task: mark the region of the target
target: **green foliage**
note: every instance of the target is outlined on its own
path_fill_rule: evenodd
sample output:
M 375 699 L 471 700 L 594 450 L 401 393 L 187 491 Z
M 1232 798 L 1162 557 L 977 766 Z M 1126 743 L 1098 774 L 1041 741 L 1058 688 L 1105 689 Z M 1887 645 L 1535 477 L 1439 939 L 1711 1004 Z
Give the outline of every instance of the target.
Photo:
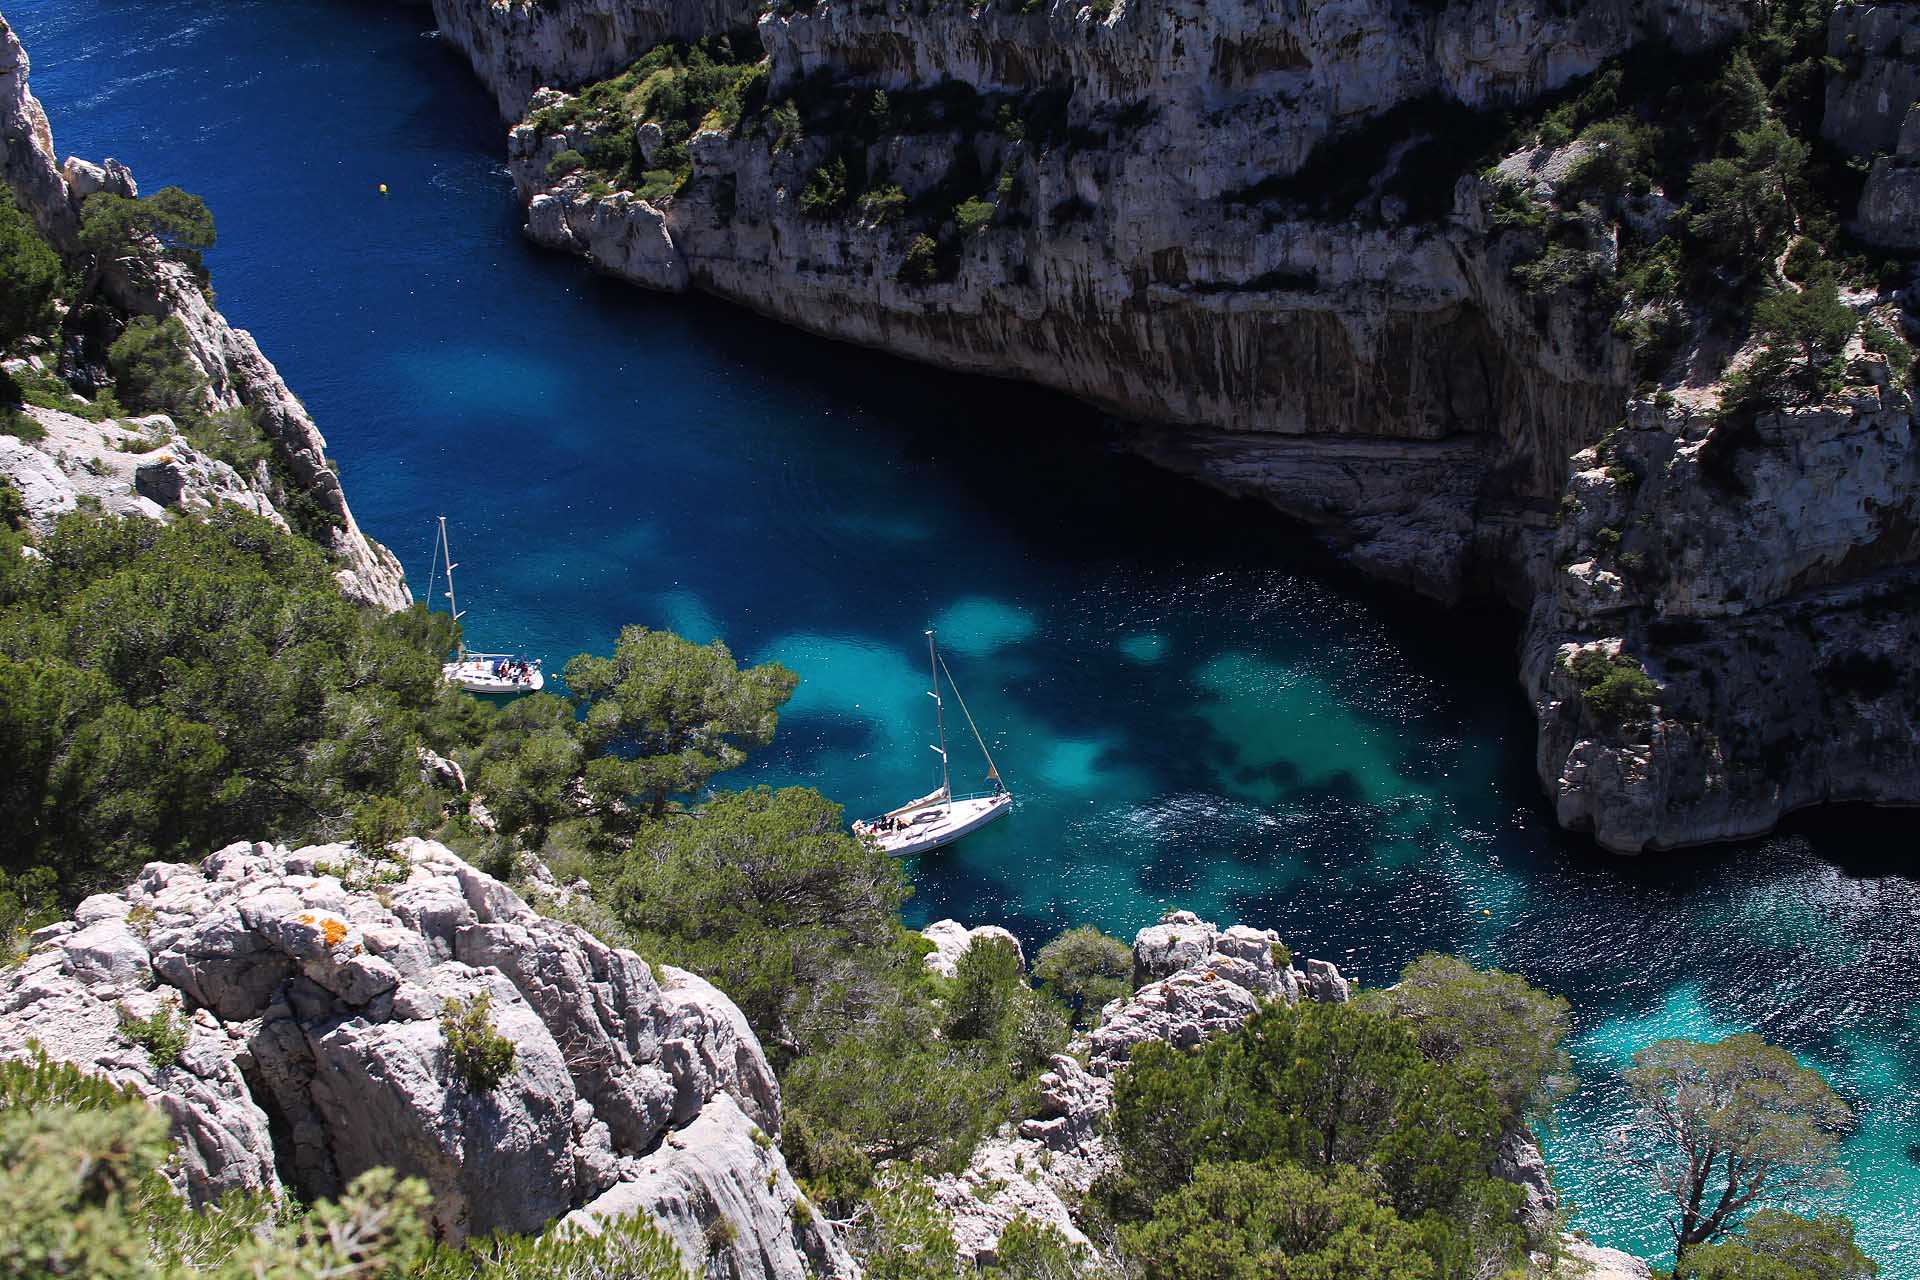
M 1837 281 L 1830 271 L 1817 271 L 1802 289 L 1780 289 L 1759 300 L 1753 311 L 1754 328 L 1767 340 L 1769 348 L 1779 352 L 1792 351 L 1803 364 L 1793 383 L 1808 396 L 1816 396 L 1829 384 L 1828 369 L 1857 328 L 1857 316 L 1839 295 Z
M 564 678 L 583 721 L 581 738 L 590 761 L 586 782 L 600 809 L 637 802 L 655 820 L 665 814 L 671 798 L 698 793 L 716 776 L 745 762 L 749 750 L 771 742 L 781 708 L 790 697 L 799 677 L 774 662 L 741 670 L 722 641 L 698 646 L 671 633 L 629 625 L 622 629 L 612 658 L 581 654 L 567 664 Z
M 189 336 L 179 318 L 170 315 L 162 321 L 143 316 L 134 318 L 107 351 L 107 364 L 114 377 L 117 398 L 134 413 L 162 412 L 178 420 L 192 419 L 206 413 L 207 379 L 193 357 Z
M 495 1236 L 454 1249 L 429 1242 L 427 1186 L 378 1168 L 357 1176 L 339 1199 L 301 1207 L 280 1206 L 263 1194 L 231 1193 L 216 1205 L 190 1210 L 161 1177 L 171 1149 L 166 1118 L 133 1094 L 35 1053 L 28 1062 L 0 1062 L 0 1280 L 438 1280 L 687 1280 L 677 1248 L 649 1217 L 638 1215 L 603 1224 L 598 1235 L 553 1230 L 539 1237 Z
M 1498 970 L 1478 970 L 1456 957 L 1429 952 L 1403 968 L 1400 983 L 1380 997 L 1414 1032 L 1422 1053 L 1430 1060 L 1476 1075 L 1490 1086 L 1507 1124 L 1547 1122 L 1556 1103 L 1570 1094 L 1575 1084 L 1564 1044 L 1572 1026 L 1569 1002 L 1534 988 L 1521 977 Z
M 991 1262 L 983 1269 L 984 1280 L 1096 1280 L 1109 1274 L 1092 1258 L 1087 1248 L 1071 1244 L 1060 1232 L 1023 1214 L 1017 1214 L 1002 1231 Z
M 80 1111 L 113 1109 L 138 1100 L 140 1094 L 130 1085 L 116 1085 L 105 1078 L 87 1073 L 69 1063 L 53 1061 L 39 1043 L 29 1041 L 27 1058 L 0 1058 L 0 1113 L 59 1107 Z
M 1101 1009 L 1112 1000 L 1132 993 L 1132 950 L 1126 943 L 1107 935 L 1094 926 L 1081 926 L 1061 934 L 1041 948 L 1035 960 L 1035 976 L 1076 1011 L 1076 1026 L 1090 1026 L 1097 1022 Z
M 477 1094 L 491 1092 L 513 1071 L 517 1054 L 516 1046 L 496 1030 L 491 1019 L 491 993 L 483 992 L 476 996 L 461 1000 L 447 998 L 443 1003 L 439 1021 L 453 1071 L 467 1090 Z
M 875 225 L 883 225 L 897 221 L 906 207 L 907 201 L 903 191 L 897 184 L 890 184 L 863 192 L 857 204 L 860 220 Z
M 532 123 L 544 133 L 586 123 L 593 140 L 558 154 L 550 164 L 549 177 L 580 168 L 633 189 L 644 199 L 661 200 L 673 194 L 691 175 L 691 163 L 686 144 L 702 129 L 731 129 L 763 98 L 766 73 L 752 32 L 707 39 L 691 45 L 671 41 L 657 45 L 620 74 L 588 86 L 566 100 L 532 115 Z M 662 141 L 645 171 L 634 138 L 635 122 L 650 122 L 661 127 Z M 745 56 L 736 52 L 736 42 L 747 46 Z
M 956 225 L 963 236 L 971 236 L 984 230 L 992 220 L 995 212 L 995 206 L 992 202 L 976 197 L 972 197 L 958 204 L 953 213 Z
M 1862 330 L 1862 345 L 1865 350 L 1886 357 L 1890 378 L 1894 386 L 1904 389 L 1912 384 L 1915 359 L 1915 353 L 1911 345 L 1901 336 L 1877 321 L 1869 321 Z
M 1800 1216 L 1776 1209 L 1762 1209 L 1753 1215 L 1742 1233 L 1688 1250 L 1675 1271 L 1675 1280 L 1874 1280 L 1881 1268 L 1857 1247 L 1853 1222 L 1842 1215 Z
M 136 201 L 108 192 L 97 192 L 87 197 L 82 206 L 81 246 L 96 258 L 96 272 L 103 263 L 124 258 L 167 257 L 188 267 L 204 285 L 207 278 L 202 254 L 216 242 L 214 220 L 202 199 L 171 185 Z
M 1440 1274 L 1422 1232 L 1376 1201 L 1372 1186 L 1352 1168 L 1336 1167 L 1326 1179 L 1298 1166 L 1251 1163 L 1201 1165 L 1188 1185 L 1160 1200 L 1147 1222 L 1122 1229 L 1124 1250 L 1155 1280 L 1267 1280 L 1281 1276 L 1303 1280 L 1432 1280 Z
M 587 158 L 578 150 L 568 148 L 557 153 L 551 158 L 546 167 L 546 175 L 550 180 L 587 167 Z
M 408 834 L 414 818 L 408 806 L 392 796 L 375 796 L 359 807 L 347 832 L 347 838 L 362 855 L 377 857 L 384 855 L 390 847 Z
M 1640 667 L 1639 661 L 1624 653 L 1609 655 L 1598 650 L 1582 650 L 1569 661 L 1568 668 L 1579 686 L 1584 705 L 1606 727 L 1616 727 L 1641 718 L 1657 699 L 1661 687 Z
M 915 1180 L 902 1179 L 889 1184 L 871 1199 L 871 1215 L 854 1242 L 861 1255 L 869 1280 L 960 1280 L 957 1262 L 957 1247 L 948 1221 L 925 1185 Z
M 27 335 L 41 333 L 52 321 L 52 304 L 62 284 L 62 268 L 58 257 L 34 223 L 17 205 L 8 189 L 0 185 L 0 352 Z
M 1147 1275 L 1206 1277 L 1495 1274 L 1519 1261 L 1525 1243 L 1513 1221 L 1521 1192 L 1488 1172 L 1514 1111 L 1554 1092 L 1565 1007 L 1503 974 L 1479 974 L 1432 957 L 1409 968 L 1415 986 L 1400 1003 L 1381 995 L 1345 1005 L 1265 1005 L 1241 1031 L 1186 1053 L 1163 1044 L 1142 1044 L 1117 1084 L 1107 1143 L 1120 1167 L 1096 1186 L 1096 1196 L 1116 1218 L 1124 1245 Z M 1504 1048 L 1518 1051 L 1518 1063 L 1494 1060 Z M 1369 1255 L 1383 1260 L 1385 1271 L 1366 1270 Z
M 803 187 L 799 197 L 800 209 L 808 216 L 818 218 L 830 217 L 848 204 L 847 169 L 844 158 L 836 155 L 830 157 L 812 171 Z
M 198 856 L 228 841 L 268 830 L 287 840 L 335 834 L 367 795 L 405 796 L 417 785 L 416 743 L 443 732 L 443 706 L 463 700 L 440 680 L 437 651 L 424 647 L 409 615 L 383 616 L 342 599 L 326 559 L 316 548 L 252 515 L 224 507 L 205 519 L 165 523 L 69 517 L 41 545 L 46 561 L 22 561 L 12 534 L 0 533 L 0 753 L 11 765 L 0 773 L 0 828 L 9 832 L 0 872 L 50 867 L 69 901 L 125 877 L 148 859 Z
M 1737 1228 L 1745 1216 L 1773 1201 L 1836 1185 L 1843 1178 L 1837 1164 L 1840 1135 L 1851 1122 L 1851 1113 L 1818 1072 L 1802 1066 L 1792 1055 L 1749 1033 L 1710 1044 L 1681 1040 L 1663 1040 L 1637 1052 L 1624 1078 L 1641 1106 L 1633 1158 L 1651 1165 L 1660 1189 L 1673 1201 L 1669 1219 L 1680 1258 Z M 1763 1230 L 1763 1241 L 1779 1226 L 1770 1220 Z
M 152 1065 L 158 1068 L 174 1066 L 187 1047 L 190 1039 L 190 1026 L 184 1018 L 176 1016 L 176 1011 L 171 1003 L 163 1003 L 147 1018 L 136 1018 L 123 1008 L 120 1013 L 120 1033 L 131 1043 L 145 1050 Z
M 919 234 L 910 243 L 897 277 L 902 284 L 929 285 L 937 282 L 941 278 L 940 251 L 938 243 L 929 235 Z
M 801 116 L 793 99 L 788 99 L 772 111 L 769 118 L 769 130 L 771 137 L 771 150 L 776 154 L 796 148 L 805 138 Z
M 1770 121 L 1758 128 L 1735 135 L 1733 156 L 1714 158 L 1695 166 L 1689 178 L 1690 201 L 1687 229 L 1710 258 L 1725 263 L 1752 263 L 1772 257 L 1791 224 L 1793 209 L 1790 197 L 1809 158 L 1809 145 L 1789 133 L 1779 121 Z
M 821 1002 L 840 984 L 862 985 L 861 968 L 889 969 L 899 910 L 910 890 L 896 860 L 847 832 L 840 807 L 807 788 L 761 789 L 718 795 L 689 817 L 650 825 L 609 876 L 612 905 L 650 957 L 697 971 L 728 992 L 769 1047 L 805 1047 Z M 883 973 L 865 980 L 892 986 Z
M 20 492 L 8 481 L 0 478 L 0 529 L 18 532 L 27 528 L 28 512 Z

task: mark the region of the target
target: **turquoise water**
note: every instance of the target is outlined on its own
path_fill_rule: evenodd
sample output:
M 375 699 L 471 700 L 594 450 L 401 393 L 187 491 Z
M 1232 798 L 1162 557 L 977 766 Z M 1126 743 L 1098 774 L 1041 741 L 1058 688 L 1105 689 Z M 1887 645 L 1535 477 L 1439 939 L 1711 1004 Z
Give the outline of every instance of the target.
M 1846 1152 L 1855 1185 L 1840 1199 L 1891 1276 L 1920 1276 L 1914 1085 L 1920 1081 L 1920 1032 L 1910 1016 L 1920 895 L 1896 858 L 1914 847 L 1904 820 L 1835 820 L 1733 851 L 1619 862 L 1554 831 L 1531 776 L 1532 729 L 1512 682 L 1513 619 L 1398 600 L 1330 567 L 1299 532 L 1116 454 L 1088 412 L 1012 386 L 959 380 L 795 334 L 710 302 L 645 296 L 523 245 L 490 102 L 418 12 L 369 0 L 10 0 L 62 152 L 127 160 L 149 190 L 174 181 L 206 194 L 220 221 L 214 271 L 222 307 L 256 335 L 326 430 L 360 519 L 423 579 L 436 515 L 450 515 L 472 642 L 565 659 L 638 620 L 788 663 L 804 677 L 759 779 L 814 783 L 859 813 L 919 793 L 931 778 L 923 629 L 938 627 L 954 672 L 1020 802 L 1011 818 L 915 868 L 914 917 L 1006 922 L 1031 941 L 1085 920 L 1128 935 L 1167 904 L 1279 928 L 1292 944 L 1375 984 L 1430 947 L 1513 968 L 1575 1002 L 1582 1089 L 1562 1111 L 1549 1156 L 1591 1235 L 1653 1256 L 1663 1249 L 1657 1203 L 1606 1154 L 1626 1111 L 1613 1072 L 1651 1038 L 1756 1029 L 1825 1069 L 1862 1116 Z M 978 782 L 983 768 L 955 729 L 957 784 Z

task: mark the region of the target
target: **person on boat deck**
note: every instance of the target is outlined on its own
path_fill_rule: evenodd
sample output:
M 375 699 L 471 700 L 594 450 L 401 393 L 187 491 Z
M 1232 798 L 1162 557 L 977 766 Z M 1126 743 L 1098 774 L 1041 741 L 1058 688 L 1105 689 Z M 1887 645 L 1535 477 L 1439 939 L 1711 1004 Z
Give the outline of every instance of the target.
M 505 677 L 506 659 L 496 659 L 493 664 L 492 671 L 493 678 L 500 679 Z

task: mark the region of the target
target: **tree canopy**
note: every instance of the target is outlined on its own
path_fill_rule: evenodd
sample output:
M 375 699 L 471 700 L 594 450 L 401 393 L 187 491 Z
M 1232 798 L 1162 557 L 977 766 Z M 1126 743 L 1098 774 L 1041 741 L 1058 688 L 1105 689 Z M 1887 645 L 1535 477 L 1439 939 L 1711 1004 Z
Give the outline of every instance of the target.
M 1665 1039 L 1637 1052 L 1625 1079 L 1641 1105 L 1637 1128 L 1641 1139 L 1632 1156 L 1650 1165 L 1663 1192 L 1671 1199 L 1669 1222 L 1680 1259 L 1693 1247 L 1726 1235 L 1756 1208 L 1838 1183 L 1842 1176 L 1837 1163 L 1840 1136 L 1852 1120 L 1849 1110 L 1818 1072 L 1802 1066 L 1793 1055 L 1749 1033 L 1710 1043 Z
M 1741 1233 L 1689 1250 L 1676 1268 L 1675 1280 L 1873 1280 L 1880 1272 L 1879 1266 L 1856 1247 L 1853 1222 L 1841 1215 L 1804 1217 L 1776 1209 L 1756 1211 Z
M 768 745 L 777 726 L 779 710 L 791 695 L 799 677 L 785 668 L 771 663 L 741 670 L 722 641 L 699 646 L 670 633 L 635 625 L 622 628 L 613 656 L 580 655 L 566 665 L 565 682 L 583 718 L 582 739 L 590 759 L 588 786 L 603 805 L 639 800 L 653 819 L 662 816 L 673 797 L 695 794 L 718 774 L 743 764 L 749 749 Z

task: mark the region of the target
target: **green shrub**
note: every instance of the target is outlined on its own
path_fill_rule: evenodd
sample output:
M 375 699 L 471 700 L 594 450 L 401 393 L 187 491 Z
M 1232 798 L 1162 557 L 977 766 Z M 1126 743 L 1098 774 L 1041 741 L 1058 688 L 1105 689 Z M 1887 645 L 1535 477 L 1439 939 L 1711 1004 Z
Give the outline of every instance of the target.
M 497 1032 L 490 1018 L 491 993 L 484 992 L 463 1001 L 447 997 L 443 1004 L 439 1020 L 453 1072 L 469 1092 L 479 1094 L 493 1091 L 513 1070 L 517 1054 L 515 1045 Z
M 162 412 L 180 421 L 195 418 L 207 412 L 207 380 L 192 353 L 191 341 L 181 321 L 173 315 L 159 321 L 143 315 L 132 320 L 107 351 L 107 364 L 114 377 L 117 398 L 134 413 Z
M 1083 926 L 1061 934 L 1041 948 L 1035 960 L 1034 975 L 1076 1011 L 1078 1025 L 1091 1025 L 1108 1002 L 1131 993 L 1132 953 L 1130 946 L 1092 926 Z
M 939 262 L 940 255 L 939 244 L 930 236 L 922 234 L 916 236 L 910 244 L 897 277 L 900 282 L 915 285 L 929 285 L 939 281 L 941 274 Z
M 799 196 L 799 207 L 808 217 L 821 218 L 829 217 L 845 207 L 848 201 L 847 168 L 844 158 L 837 155 L 830 157 L 811 172 Z
M 1867 324 L 1861 334 L 1864 350 L 1885 356 L 1892 383 L 1903 390 L 1912 384 L 1915 359 L 1914 349 L 1904 338 L 1875 320 Z
M 985 229 L 993 218 L 996 207 L 993 203 L 978 197 L 973 197 L 964 201 L 955 208 L 953 216 L 957 227 L 963 236 L 974 235 Z
M 82 204 L 81 246 L 96 257 L 96 273 L 103 263 L 129 256 L 146 257 L 156 254 L 186 265 L 204 285 L 207 277 L 202 254 L 215 243 L 216 235 L 213 217 L 202 199 L 171 185 L 134 201 L 106 191 L 90 194 Z
M 1654 703 L 1660 691 L 1659 685 L 1646 674 L 1637 660 L 1623 653 L 1609 655 L 1601 651 L 1589 649 L 1576 654 L 1567 666 L 1579 686 L 1584 704 L 1601 724 L 1611 728 L 1641 718 Z
M 903 191 L 897 184 L 891 184 L 862 193 L 857 205 L 861 221 L 876 225 L 884 225 L 896 221 L 905 209 L 907 201 Z
M 364 857 L 383 857 L 393 845 L 408 834 L 413 819 L 407 806 L 392 796 L 375 796 L 358 809 L 348 830 L 348 839 Z
M 60 260 L 32 220 L 18 207 L 8 189 L 0 185 L 0 352 L 23 337 L 43 331 L 51 322 L 53 302 L 62 284 L 62 270 Z
M 190 1029 L 185 1017 L 177 1017 L 172 1004 L 164 1004 L 151 1015 L 143 1019 L 135 1018 L 123 1008 L 120 1013 L 120 1032 L 128 1041 L 144 1049 L 153 1067 L 163 1068 L 175 1065 L 189 1043 Z
M 546 167 L 546 176 L 550 179 L 555 179 L 567 174 L 587 167 L 587 158 L 578 150 L 570 148 L 559 152 L 551 158 Z
M 1810 238 L 1802 237 L 1797 239 L 1785 256 L 1782 266 L 1782 274 L 1788 280 L 1795 283 L 1805 283 L 1819 270 L 1825 259 L 1820 247 Z

